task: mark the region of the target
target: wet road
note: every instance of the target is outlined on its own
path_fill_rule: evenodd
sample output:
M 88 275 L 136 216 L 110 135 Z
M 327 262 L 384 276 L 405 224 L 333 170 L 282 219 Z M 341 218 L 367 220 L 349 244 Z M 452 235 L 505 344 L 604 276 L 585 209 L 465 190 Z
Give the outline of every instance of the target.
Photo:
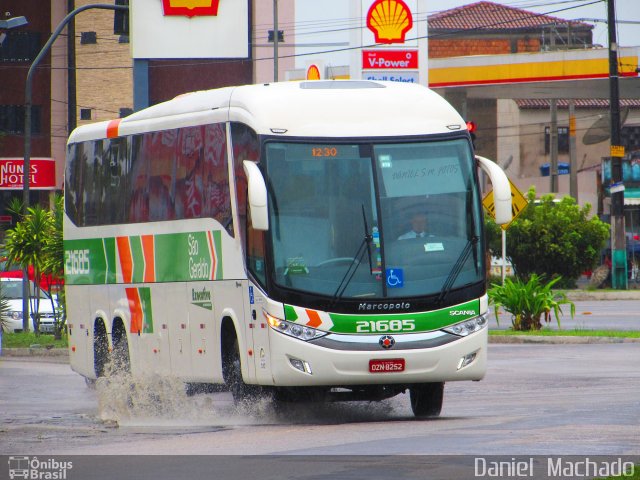
M 296 406 L 277 413 L 265 402 L 235 408 L 227 392 L 186 397 L 181 383 L 150 378 L 136 387 L 133 404 L 126 402 L 130 392 L 120 383 L 92 390 L 65 364 L 0 358 L 0 455 L 87 454 L 261 455 L 284 454 L 307 455 L 386 455 L 390 454 L 543 455 L 548 454 L 605 455 L 640 455 L 640 343 L 597 345 L 490 345 L 488 374 L 482 382 L 447 383 L 442 417 L 418 422 L 411 413 L 407 394 L 379 403 L 348 403 Z

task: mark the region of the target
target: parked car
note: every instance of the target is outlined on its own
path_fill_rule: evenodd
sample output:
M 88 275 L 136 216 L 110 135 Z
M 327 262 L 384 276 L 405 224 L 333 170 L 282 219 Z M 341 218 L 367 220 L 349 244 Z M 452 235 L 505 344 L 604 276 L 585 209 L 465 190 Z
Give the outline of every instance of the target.
M 0 278 L 10 278 L 19 279 L 23 278 L 23 271 L 17 267 L 9 265 L 5 256 L 0 256 Z M 50 275 L 42 274 L 39 282 L 41 287 L 45 292 L 49 290 L 55 292 L 61 289 L 64 285 L 64 281 L 60 278 L 55 278 Z M 35 276 L 33 267 L 29 266 L 27 273 L 29 278 L 33 283 Z
M 0 291 L 7 301 L 8 309 L 2 316 L 4 333 L 19 332 L 23 331 L 23 307 L 22 303 L 23 295 L 23 284 L 22 279 L 6 278 L 0 278 Z M 54 333 L 55 319 L 54 311 L 51 300 L 47 293 L 41 287 L 35 287 L 40 297 L 39 309 L 40 317 L 40 333 Z M 33 282 L 29 282 L 31 291 L 31 295 L 34 295 L 34 286 Z M 29 331 L 34 331 L 32 319 L 29 323 Z M 57 303 L 54 296 L 54 303 L 57 312 Z

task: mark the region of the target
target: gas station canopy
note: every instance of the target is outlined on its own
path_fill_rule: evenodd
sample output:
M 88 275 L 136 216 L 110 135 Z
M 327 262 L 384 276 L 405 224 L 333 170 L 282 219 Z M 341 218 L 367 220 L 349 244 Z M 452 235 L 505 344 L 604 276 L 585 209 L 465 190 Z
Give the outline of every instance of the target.
M 464 89 L 468 98 L 508 99 L 609 99 L 609 50 L 604 48 L 594 48 L 499 55 L 484 55 L 429 59 L 429 87 L 435 89 Z M 618 52 L 619 86 L 620 98 L 640 99 L 640 78 L 638 69 L 639 63 L 640 47 L 623 47 Z

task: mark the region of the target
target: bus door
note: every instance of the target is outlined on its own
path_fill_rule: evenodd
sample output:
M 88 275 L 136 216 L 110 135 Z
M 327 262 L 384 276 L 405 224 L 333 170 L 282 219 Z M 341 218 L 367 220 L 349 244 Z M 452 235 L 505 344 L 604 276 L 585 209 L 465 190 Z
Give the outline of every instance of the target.
M 163 309 L 163 324 L 167 325 L 169 332 L 169 341 L 171 370 L 177 377 L 190 377 L 192 372 L 191 363 L 191 346 L 190 325 L 188 308 L 190 291 L 187 283 L 173 283 L 167 285 L 166 293 L 163 297 L 164 308 Z
M 193 379 L 197 381 L 208 382 L 213 382 L 212 366 L 217 363 L 219 349 L 214 341 L 218 337 L 214 313 L 214 282 L 191 282 L 187 284 L 189 301 L 188 311 L 191 339 Z
M 66 291 L 66 301 L 69 306 L 67 313 L 67 324 L 69 332 L 69 340 L 70 362 L 73 370 L 82 375 L 91 378 L 95 375 L 94 368 L 93 348 L 94 328 L 92 319 L 93 317 L 90 304 L 86 301 L 88 296 L 82 287 L 67 286 Z
M 256 375 L 257 380 L 262 384 L 272 382 L 270 368 L 269 337 L 267 320 L 263 313 L 263 309 L 266 308 L 266 299 L 259 288 L 255 287 L 249 281 L 247 292 L 247 312 L 249 329 L 253 343 L 253 356 Z

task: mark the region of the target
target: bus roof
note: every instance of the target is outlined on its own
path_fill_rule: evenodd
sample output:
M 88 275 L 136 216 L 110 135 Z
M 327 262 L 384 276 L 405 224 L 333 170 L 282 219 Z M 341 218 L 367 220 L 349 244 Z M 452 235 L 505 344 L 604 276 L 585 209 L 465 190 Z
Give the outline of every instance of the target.
M 85 125 L 73 131 L 68 142 L 74 142 L 223 121 L 238 121 L 247 124 L 259 134 L 276 134 L 286 137 L 377 137 L 434 134 L 466 129 L 465 122 L 451 105 L 436 93 L 421 85 L 392 82 L 347 80 L 288 82 L 230 87 L 184 94 L 173 99 L 147 108 L 122 119 Z

